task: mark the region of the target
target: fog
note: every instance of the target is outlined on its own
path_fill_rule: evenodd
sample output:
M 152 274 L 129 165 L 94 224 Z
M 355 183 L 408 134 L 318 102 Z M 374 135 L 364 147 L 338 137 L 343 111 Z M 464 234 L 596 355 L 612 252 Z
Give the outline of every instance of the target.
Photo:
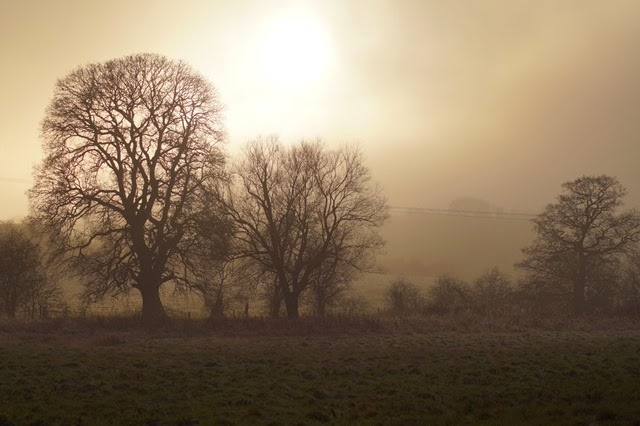
M 640 0 L 0 0 L 0 419 L 0 424 L 209 424 L 640 424 L 640 166 L 640 47 Z
M 637 165 L 640 103 L 640 52 L 636 46 L 640 36 L 638 1 L 513 1 L 453 2 L 430 1 L 270 2 L 257 1 L 221 2 L 202 1 L 168 2 L 126 2 L 28 1 L 0 3 L 0 53 L 4 66 L 0 72 L 0 186 L 3 197 L 0 219 L 21 218 L 28 212 L 25 192 L 30 185 L 32 166 L 41 159 L 39 127 L 56 80 L 80 65 L 137 52 L 154 52 L 185 60 L 215 84 L 225 108 L 228 153 L 233 157 L 246 141 L 260 134 L 278 133 L 287 142 L 321 137 L 331 144 L 356 141 L 364 149 L 369 167 L 392 205 L 447 209 L 459 197 L 473 197 L 497 208 L 535 213 L 554 200 L 562 183 L 590 173 L 615 175 L 628 190 L 627 204 L 635 207 L 640 199 L 640 178 Z M 387 240 L 386 266 L 404 262 L 422 263 L 424 272 L 450 270 L 466 276 L 495 265 L 509 269 L 531 237 L 527 221 L 403 214 L 396 210 L 382 233 Z M 260 58 L 264 35 L 271 23 L 289 15 L 312 19 L 325 38 L 329 57 L 321 73 L 303 85 L 269 80 Z

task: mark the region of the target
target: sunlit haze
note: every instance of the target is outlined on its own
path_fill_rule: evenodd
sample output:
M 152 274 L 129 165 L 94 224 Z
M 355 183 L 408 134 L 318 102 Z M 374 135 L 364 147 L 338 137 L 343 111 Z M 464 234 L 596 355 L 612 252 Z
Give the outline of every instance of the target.
M 258 36 L 258 47 L 264 74 L 274 84 L 278 85 L 280 90 L 285 92 L 299 89 L 307 85 L 320 84 L 329 65 L 331 45 L 326 33 L 319 23 L 309 17 L 292 15 L 265 24 L 264 34 Z
M 164 424 L 169 425 L 254 424 L 420 425 L 640 424 L 640 0 L 0 0 L 0 425 Z
M 637 206 L 640 199 L 639 145 L 640 125 L 640 48 L 640 2 L 623 0 L 549 1 L 285 1 L 86 1 L 0 1 L 0 53 L 3 64 L 0 81 L 0 157 L 1 219 L 18 219 L 27 214 L 26 190 L 30 187 L 32 167 L 42 156 L 38 129 L 57 80 L 79 66 L 141 52 L 151 52 L 186 61 L 214 85 L 223 104 L 228 154 L 233 158 L 245 142 L 259 135 L 278 134 L 286 143 L 321 138 L 331 145 L 358 143 L 365 153 L 367 164 L 392 206 L 447 208 L 463 196 L 495 208 L 535 214 L 555 198 L 562 183 L 585 174 L 615 175 L 628 190 L 627 204 Z M 437 237 L 444 251 L 454 236 L 443 231 L 448 225 L 434 225 L 444 217 L 424 216 L 400 219 L 396 213 L 385 230 L 390 257 L 418 258 L 426 264 L 456 263 L 425 243 Z M 508 222 L 491 224 L 511 242 L 502 247 L 510 256 L 479 253 L 481 266 L 513 264 L 530 226 L 521 222 L 513 233 Z M 463 229 L 479 238 L 483 231 L 476 228 L 481 219 L 466 219 Z

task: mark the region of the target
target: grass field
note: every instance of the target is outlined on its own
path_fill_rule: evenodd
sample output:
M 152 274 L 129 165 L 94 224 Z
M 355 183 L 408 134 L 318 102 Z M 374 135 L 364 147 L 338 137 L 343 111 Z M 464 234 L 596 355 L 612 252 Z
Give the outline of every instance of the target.
M 141 331 L 0 334 L 0 425 L 9 424 L 355 424 L 633 424 L 640 421 L 640 330 L 603 331 L 439 332 L 426 333 L 372 332 L 299 335 L 264 333 L 242 337 L 215 334 L 184 336 L 175 332 L 147 334 Z

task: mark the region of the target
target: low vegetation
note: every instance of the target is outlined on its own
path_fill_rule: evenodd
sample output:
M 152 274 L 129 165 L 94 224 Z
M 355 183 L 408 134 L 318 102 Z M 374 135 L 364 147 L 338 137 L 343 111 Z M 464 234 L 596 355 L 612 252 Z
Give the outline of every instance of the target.
M 0 333 L 0 421 L 4 424 L 313 424 L 323 423 L 344 424 L 523 424 L 630 424 L 640 419 L 640 407 L 635 396 L 640 392 L 639 374 L 640 331 L 637 327 L 583 332 L 574 327 L 559 331 L 483 332 L 475 333 L 448 331 L 416 333 L 405 327 L 375 331 L 358 329 L 356 336 L 329 330 L 282 332 L 290 321 L 263 320 L 275 328 L 247 336 L 210 333 L 186 338 L 183 331 L 145 333 L 133 330 L 117 331 L 112 323 L 98 328 L 58 334 L 29 332 Z M 254 324 L 246 330 L 256 330 L 259 324 Z

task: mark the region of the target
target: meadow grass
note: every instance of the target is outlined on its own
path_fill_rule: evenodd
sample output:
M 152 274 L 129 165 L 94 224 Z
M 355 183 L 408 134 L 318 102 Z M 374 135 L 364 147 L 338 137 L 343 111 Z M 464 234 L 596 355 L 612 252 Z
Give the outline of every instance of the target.
M 33 328 L 0 332 L 0 424 L 414 424 L 633 424 L 640 421 L 640 329 L 633 327 L 606 328 L 586 330 L 581 326 L 552 329 L 530 328 L 516 331 L 492 329 L 486 331 L 418 330 L 396 320 L 371 324 L 364 320 L 339 332 L 336 323 L 317 324 L 315 329 L 286 322 L 254 321 L 236 322 L 235 332 L 221 332 L 223 328 L 176 325 L 172 329 L 153 332 L 110 325 L 58 325 L 58 331 Z

